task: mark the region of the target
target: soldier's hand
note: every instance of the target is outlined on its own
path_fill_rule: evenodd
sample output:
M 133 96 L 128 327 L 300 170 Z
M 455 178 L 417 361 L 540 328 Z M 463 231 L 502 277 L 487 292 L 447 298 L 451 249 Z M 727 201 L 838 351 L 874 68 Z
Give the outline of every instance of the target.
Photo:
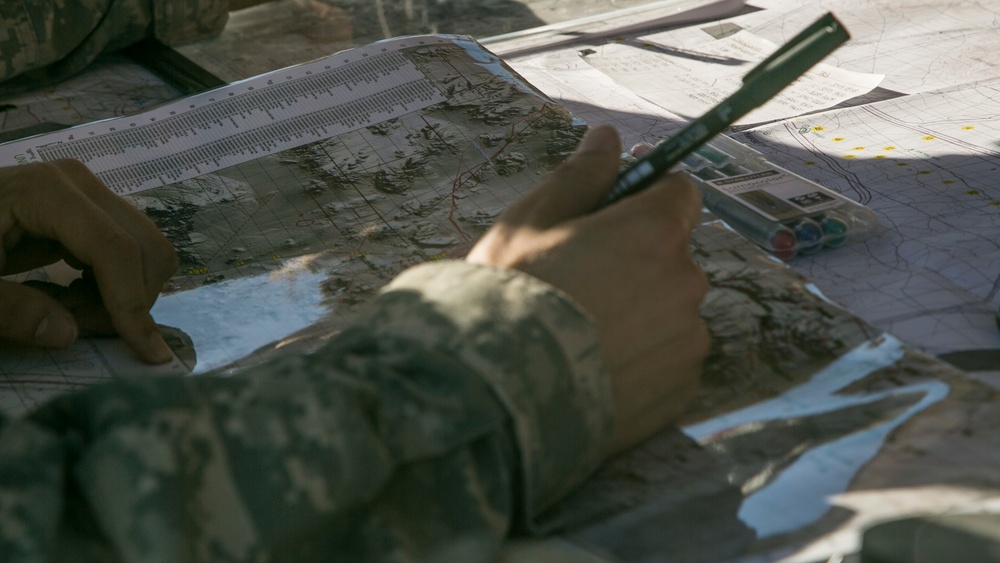
M 69 347 L 81 333 L 119 334 L 144 361 L 159 364 L 170 360 L 171 353 L 149 313 L 163 285 L 178 266 L 174 248 L 146 216 L 113 193 L 79 161 L 63 160 L 57 162 L 0 168 L 0 275 L 17 273 L 64 260 L 74 267 L 84 270 L 84 275 L 68 287 L 54 287 L 50 284 L 20 284 L 0 280 L 0 340 L 56 348 Z
M 519 269 L 560 288 L 592 315 L 604 357 L 612 374 L 616 408 L 613 453 L 634 445 L 678 417 L 697 394 L 702 366 L 711 342 L 698 310 L 707 290 L 707 280 L 689 252 L 690 232 L 700 218 L 701 202 L 698 191 L 684 176 L 669 175 L 645 191 L 595 211 L 617 176 L 621 147 L 617 133 L 611 127 L 599 127 L 590 131 L 575 154 L 532 193 L 509 208 L 466 258 L 472 262 Z

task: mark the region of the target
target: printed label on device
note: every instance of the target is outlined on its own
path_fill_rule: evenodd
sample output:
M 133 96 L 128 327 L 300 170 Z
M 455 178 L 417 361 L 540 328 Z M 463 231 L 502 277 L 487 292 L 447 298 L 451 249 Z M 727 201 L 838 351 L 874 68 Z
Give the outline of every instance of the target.
M 836 199 L 817 189 L 816 185 L 779 170 L 768 169 L 760 171 L 718 179 L 709 180 L 707 183 L 759 214 L 773 221 L 784 222 L 809 216 L 841 205 Z

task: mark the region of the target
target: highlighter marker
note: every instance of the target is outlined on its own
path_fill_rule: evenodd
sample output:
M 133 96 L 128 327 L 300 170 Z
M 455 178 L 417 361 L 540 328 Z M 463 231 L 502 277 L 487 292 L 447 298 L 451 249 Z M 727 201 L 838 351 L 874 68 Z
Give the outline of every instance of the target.
M 743 234 L 757 244 L 778 258 L 786 261 L 794 258 L 798 250 L 798 240 L 792 229 L 779 223 L 773 223 L 742 204 L 712 189 L 701 188 L 701 192 L 704 205 L 728 224 L 735 230 Z
M 797 222 L 792 228 L 798 242 L 798 252 L 802 254 L 812 254 L 821 250 L 823 246 L 824 230 L 818 222 L 811 219 L 806 218 Z

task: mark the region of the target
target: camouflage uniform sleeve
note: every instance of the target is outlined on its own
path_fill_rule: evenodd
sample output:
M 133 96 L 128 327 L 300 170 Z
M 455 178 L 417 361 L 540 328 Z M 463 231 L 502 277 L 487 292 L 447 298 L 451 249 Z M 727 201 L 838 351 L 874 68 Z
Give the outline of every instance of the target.
M 153 0 L 154 26 L 154 34 L 156 38 L 170 45 L 178 45 L 218 35 L 223 29 L 228 19 L 228 0 Z
M 587 476 L 597 465 L 611 437 L 611 391 L 590 323 L 572 303 L 554 289 L 524 274 L 452 262 L 417 267 L 401 274 L 353 324 L 312 354 L 283 356 L 233 376 L 134 379 L 91 388 L 53 401 L 25 420 L 6 420 L 0 428 L 0 561 L 13 562 L 108 560 L 133 561 L 491 561 L 511 527 L 532 527 L 539 513 Z
M 214 36 L 221 32 L 227 20 L 227 0 L 65 0 L 38 2 L 23 0 L 0 0 L 0 79 L 2 92 L 11 93 L 61 81 L 80 71 L 102 53 L 115 51 L 152 35 L 167 43 L 176 44 Z

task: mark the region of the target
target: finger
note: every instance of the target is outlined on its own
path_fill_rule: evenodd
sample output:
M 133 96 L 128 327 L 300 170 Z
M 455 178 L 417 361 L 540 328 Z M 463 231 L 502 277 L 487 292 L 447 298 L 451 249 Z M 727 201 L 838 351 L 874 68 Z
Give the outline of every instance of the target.
M 0 275 L 23 272 L 55 263 L 66 258 L 68 253 L 62 245 L 55 241 L 46 239 L 39 239 L 25 236 L 19 238 L 17 243 L 7 247 L 11 249 L 7 253 L 0 269 Z
M 701 323 L 700 308 L 708 289 L 708 281 L 699 267 L 691 259 L 671 265 L 667 276 L 648 277 L 649 281 L 641 286 L 632 286 L 631 294 L 626 300 L 616 296 L 612 304 L 622 311 L 622 316 L 615 328 L 602 334 L 606 343 L 609 364 L 631 361 L 633 358 L 648 355 L 656 356 L 663 353 L 664 343 L 680 338 L 686 338 L 693 327 Z
M 66 225 L 67 237 L 72 232 L 79 233 L 81 228 L 90 226 L 95 231 L 87 242 L 77 239 L 67 245 L 70 251 L 84 262 L 91 265 L 104 307 L 110 317 L 116 332 L 143 360 L 152 363 L 163 363 L 171 359 L 172 353 L 162 338 L 149 312 L 153 302 L 146 284 L 142 250 L 139 244 L 126 232 L 113 222 L 109 221 L 97 229 L 92 225 L 81 225 L 70 222 Z
M 117 335 L 112 319 L 105 309 L 100 297 L 99 291 L 95 284 L 83 279 L 76 279 L 68 287 L 60 284 L 36 280 L 25 281 L 21 285 L 41 292 L 54 300 L 67 311 L 71 314 L 76 323 L 78 337 L 85 337 L 97 335 L 106 336 L 112 336 Z
M 647 189 L 603 209 L 602 213 L 623 215 L 635 219 L 646 218 L 661 222 L 665 225 L 677 225 L 681 230 L 689 233 L 699 222 L 701 218 L 702 202 L 700 192 L 690 178 L 684 173 L 672 173 L 656 181 Z
M 628 151 L 631 156 L 635 158 L 642 158 L 647 155 L 655 149 L 655 145 L 651 144 L 647 142 L 641 142 L 636 144 Z
M 173 354 L 160 335 L 149 313 L 152 302 L 146 286 L 142 246 L 95 203 L 78 191 L 64 188 L 75 184 L 73 179 L 67 178 L 57 166 L 41 168 L 39 184 L 14 202 L 11 211 L 25 231 L 34 236 L 58 240 L 79 260 L 92 266 L 106 309 L 111 316 L 118 334 L 147 362 L 158 363 L 169 361 Z
M 52 298 L 38 290 L 12 282 L 0 281 L 0 340 L 28 345 L 35 345 L 53 349 L 60 349 L 69 347 L 76 341 L 78 334 L 77 326 L 71 314 Z
M 621 154 L 620 138 L 612 126 L 603 125 L 590 129 L 586 134 L 576 152 L 543 181 L 533 192 L 512 207 L 502 220 L 544 229 L 569 219 L 591 212 L 610 189 L 617 175 Z
M 85 196 L 93 202 L 140 245 L 142 251 L 146 290 L 151 303 L 155 302 L 165 282 L 175 273 L 177 266 L 176 252 L 171 244 L 152 220 L 132 205 L 110 190 L 79 161 L 71 160 L 63 160 L 56 163 L 64 173 L 76 179 L 76 185 Z

